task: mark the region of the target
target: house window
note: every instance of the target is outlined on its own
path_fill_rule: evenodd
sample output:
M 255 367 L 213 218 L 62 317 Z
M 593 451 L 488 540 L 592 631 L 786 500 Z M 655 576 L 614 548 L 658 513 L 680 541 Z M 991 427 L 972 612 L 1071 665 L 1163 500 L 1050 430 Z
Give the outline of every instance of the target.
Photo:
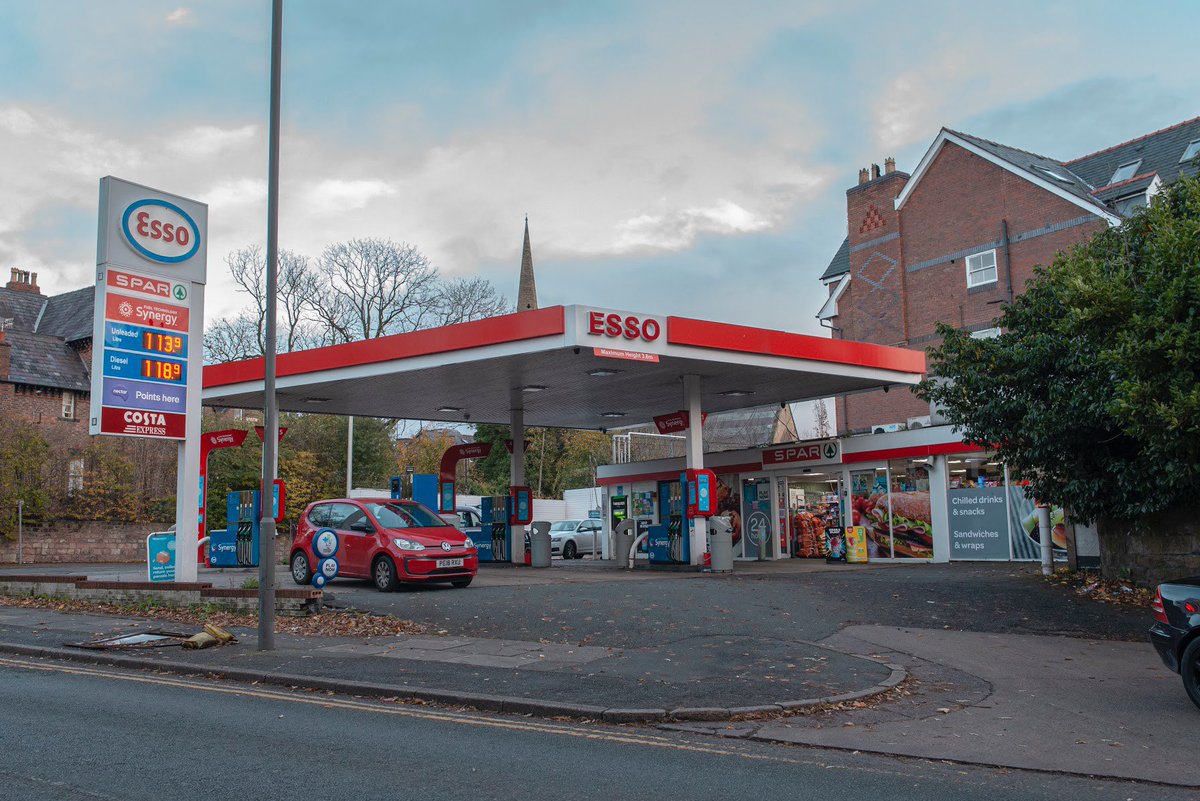
M 1118 183 L 1129 179 L 1135 176 L 1137 168 L 1141 165 L 1141 159 L 1135 161 L 1126 163 L 1119 166 L 1114 173 L 1110 181 L 1110 184 Z
M 967 288 L 997 282 L 997 273 L 995 249 L 969 256 L 966 261 Z
M 70 420 L 75 419 L 75 392 L 68 390 L 64 390 L 62 396 L 62 418 Z
M 1114 202 L 1114 206 L 1118 213 L 1123 216 L 1127 216 L 1131 214 L 1138 208 L 1149 206 L 1148 197 L 1144 192 L 1138 194 L 1119 199 Z
M 82 459 L 74 459 L 69 462 L 68 469 L 68 493 L 73 494 L 81 492 L 83 488 L 84 462 Z
M 1190 142 L 1185 150 L 1183 155 L 1180 161 L 1181 163 L 1190 161 L 1200 154 L 1200 139 L 1197 139 Z

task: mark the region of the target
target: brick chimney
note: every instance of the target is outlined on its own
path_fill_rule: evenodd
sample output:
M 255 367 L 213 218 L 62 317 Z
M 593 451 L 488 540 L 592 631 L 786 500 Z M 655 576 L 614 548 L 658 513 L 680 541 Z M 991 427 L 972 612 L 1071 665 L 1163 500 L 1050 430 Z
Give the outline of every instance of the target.
M 37 282 L 37 273 L 32 273 L 12 267 L 10 281 L 6 284 L 5 288 L 10 290 L 28 292 L 41 295 Z
M 868 171 L 866 167 L 859 169 L 858 184 L 861 185 L 866 183 L 870 180 Z
M 891 174 L 895 172 L 896 168 L 896 163 L 894 157 L 888 157 L 884 160 L 884 174 Z
M 870 164 L 870 178 L 873 180 L 879 178 L 881 174 L 879 165 L 874 163 Z

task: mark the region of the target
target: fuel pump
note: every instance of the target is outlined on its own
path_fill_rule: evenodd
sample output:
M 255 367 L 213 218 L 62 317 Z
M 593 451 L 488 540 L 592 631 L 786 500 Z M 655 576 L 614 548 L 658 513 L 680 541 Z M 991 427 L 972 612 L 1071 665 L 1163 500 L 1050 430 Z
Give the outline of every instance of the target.
M 659 512 L 659 523 L 648 528 L 648 540 L 649 560 L 652 564 L 687 564 L 690 560 L 690 546 L 688 534 L 688 522 L 684 500 L 684 489 L 681 481 L 660 481 L 658 494 Z
M 483 496 L 480 501 L 480 510 L 482 527 L 480 539 L 475 543 L 480 561 L 507 562 L 511 560 L 512 514 L 512 496 Z
M 259 565 L 261 504 L 260 492 L 256 490 L 230 491 L 227 496 L 227 525 L 224 531 L 213 531 L 210 536 L 209 563 L 210 567 L 253 567 Z

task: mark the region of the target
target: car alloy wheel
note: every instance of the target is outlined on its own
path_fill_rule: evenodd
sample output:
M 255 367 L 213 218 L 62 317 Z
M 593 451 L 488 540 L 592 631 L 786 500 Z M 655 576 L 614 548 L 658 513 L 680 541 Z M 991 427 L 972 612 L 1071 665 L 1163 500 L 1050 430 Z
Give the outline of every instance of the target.
M 306 555 L 303 551 L 298 551 L 292 556 L 291 563 L 291 574 L 295 583 L 299 585 L 305 585 L 311 580 L 312 574 L 308 559 Z
M 572 541 L 569 541 L 564 544 L 562 551 L 562 555 L 563 559 L 572 559 L 576 558 L 577 550 L 576 544 Z
M 396 568 L 394 563 L 390 557 L 384 555 L 377 558 L 374 564 L 372 572 L 373 580 L 377 589 L 383 592 L 390 592 L 394 590 L 398 583 L 396 577 Z

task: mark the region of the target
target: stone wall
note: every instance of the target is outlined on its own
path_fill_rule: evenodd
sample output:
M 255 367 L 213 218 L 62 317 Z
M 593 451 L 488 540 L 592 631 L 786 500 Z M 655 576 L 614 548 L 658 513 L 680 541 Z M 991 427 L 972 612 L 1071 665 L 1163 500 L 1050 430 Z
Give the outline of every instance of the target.
M 1200 575 L 1200 507 L 1189 507 L 1168 510 L 1137 526 L 1127 521 L 1108 519 L 1099 521 L 1097 526 L 1100 542 L 1102 574 L 1110 578 L 1129 578 L 1140 585 L 1149 587 L 1174 578 Z
M 171 522 L 123 524 L 86 521 L 82 522 L 61 522 L 44 526 L 25 526 L 23 541 L 23 560 L 25 564 L 48 563 L 144 563 L 146 559 L 146 538 L 149 533 L 168 530 Z M 0 564 L 17 563 L 18 542 L 0 537 Z M 275 541 L 278 564 L 286 563 L 291 540 L 286 532 Z

